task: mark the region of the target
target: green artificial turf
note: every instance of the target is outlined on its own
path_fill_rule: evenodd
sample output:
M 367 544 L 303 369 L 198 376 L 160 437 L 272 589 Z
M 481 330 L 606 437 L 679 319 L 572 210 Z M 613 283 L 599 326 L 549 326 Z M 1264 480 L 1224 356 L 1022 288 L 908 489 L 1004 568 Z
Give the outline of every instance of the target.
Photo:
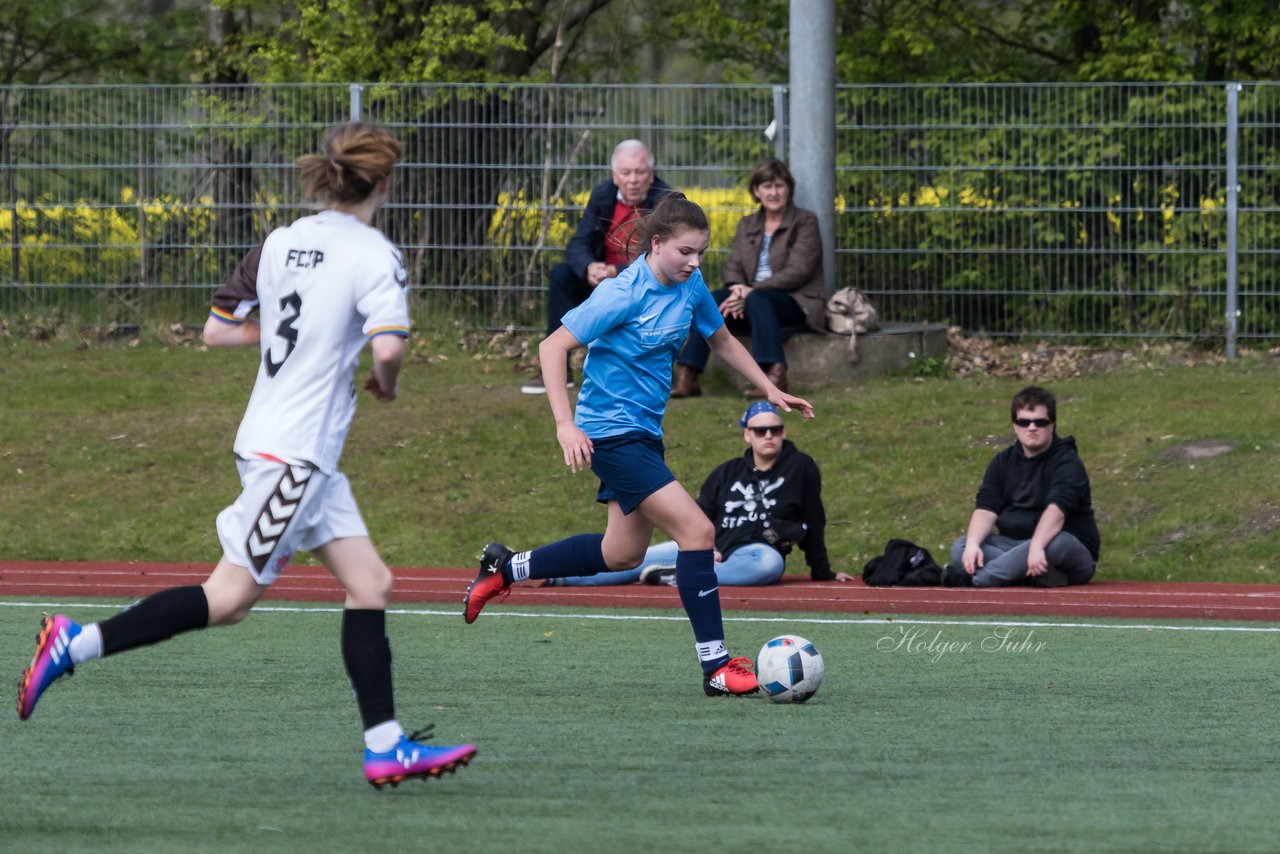
M 274 602 L 237 627 L 198 633 L 83 667 L 46 693 L 30 722 L 0 716 L 8 760 L 0 784 L 0 836 L 7 851 L 586 851 L 1274 851 L 1277 786 L 1273 673 L 1276 626 L 1237 624 L 1232 632 L 1137 626 L 1116 622 L 1018 625 L 997 620 L 876 620 L 817 615 L 729 614 L 727 636 L 734 653 L 751 655 L 769 636 L 803 634 L 823 651 L 828 675 L 816 698 L 801 706 L 703 696 L 685 618 L 669 612 L 493 608 L 468 628 L 453 609 L 399 609 L 389 616 L 401 719 L 409 728 L 433 721 L 441 741 L 476 743 L 477 759 L 455 776 L 374 792 L 359 774 L 360 726 L 338 655 L 339 611 L 322 605 L 286 611 Z M 0 650 L 16 674 L 29 656 L 41 604 L 0 604 Z M 82 602 L 61 609 L 82 621 L 111 614 Z

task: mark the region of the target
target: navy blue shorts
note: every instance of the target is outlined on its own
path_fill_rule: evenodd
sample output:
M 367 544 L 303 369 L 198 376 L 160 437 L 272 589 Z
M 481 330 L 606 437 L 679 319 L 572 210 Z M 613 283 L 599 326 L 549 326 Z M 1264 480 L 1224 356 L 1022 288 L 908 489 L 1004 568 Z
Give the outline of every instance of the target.
M 630 514 L 644 499 L 677 479 L 664 462 L 665 448 L 661 440 L 645 433 L 634 432 L 593 441 L 591 468 L 601 482 L 595 499 L 603 504 L 616 499 L 625 515 Z

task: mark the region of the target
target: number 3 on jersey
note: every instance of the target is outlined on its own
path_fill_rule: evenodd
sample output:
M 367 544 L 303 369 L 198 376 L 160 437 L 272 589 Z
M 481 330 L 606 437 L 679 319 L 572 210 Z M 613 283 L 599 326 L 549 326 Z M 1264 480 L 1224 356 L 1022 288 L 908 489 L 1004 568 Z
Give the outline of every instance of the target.
M 273 360 L 272 355 L 276 348 L 276 343 L 274 339 L 271 345 L 264 353 L 264 364 L 269 377 L 274 377 L 295 348 L 297 342 L 298 332 L 294 325 L 300 316 L 302 301 L 297 292 L 292 292 L 280 300 L 280 306 L 282 317 L 274 333 L 274 338 L 283 339 L 285 343 L 285 353 L 278 362 Z

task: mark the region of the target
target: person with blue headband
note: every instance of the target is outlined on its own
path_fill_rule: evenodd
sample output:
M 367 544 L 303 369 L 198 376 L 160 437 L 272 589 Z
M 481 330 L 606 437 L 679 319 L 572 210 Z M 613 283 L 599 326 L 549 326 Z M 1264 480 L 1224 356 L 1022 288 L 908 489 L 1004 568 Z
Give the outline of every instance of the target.
M 784 575 L 786 557 L 797 547 L 804 553 L 812 581 L 851 581 L 851 575 L 832 571 L 825 543 L 825 513 L 821 497 L 821 475 L 816 463 L 786 438 L 786 430 L 780 411 L 766 400 L 750 404 L 739 421 L 747 448 L 744 453 L 719 465 L 704 482 L 696 502 L 715 527 L 715 571 L 719 584 L 726 586 L 756 586 L 776 583 Z M 596 586 L 638 582 L 675 586 L 676 542 L 668 541 L 649 547 L 641 564 L 633 569 L 546 581 L 553 586 Z

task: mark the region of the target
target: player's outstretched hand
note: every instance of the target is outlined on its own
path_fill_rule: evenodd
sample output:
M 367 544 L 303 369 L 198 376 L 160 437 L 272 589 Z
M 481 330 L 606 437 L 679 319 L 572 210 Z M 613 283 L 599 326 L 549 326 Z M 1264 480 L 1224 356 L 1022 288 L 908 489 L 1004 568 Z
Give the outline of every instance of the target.
M 571 421 L 557 425 L 557 439 L 562 448 L 565 463 L 574 473 L 590 467 L 593 445 L 590 439 Z
M 383 388 L 376 377 L 371 374 L 364 384 L 364 388 L 370 392 L 376 399 L 382 402 L 390 402 L 396 399 L 397 395 L 397 390 L 393 389 L 389 391 Z
M 769 398 L 769 402 L 785 412 L 790 412 L 794 408 L 798 408 L 806 420 L 814 418 L 813 406 L 807 400 L 776 390 Z

